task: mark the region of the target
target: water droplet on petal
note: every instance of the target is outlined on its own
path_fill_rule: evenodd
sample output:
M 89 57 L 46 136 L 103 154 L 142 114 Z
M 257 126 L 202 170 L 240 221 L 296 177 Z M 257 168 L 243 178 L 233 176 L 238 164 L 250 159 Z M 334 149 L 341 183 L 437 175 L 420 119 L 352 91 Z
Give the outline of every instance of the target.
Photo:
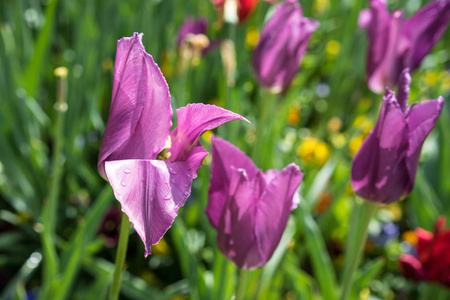
M 171 181 L 174 185 L 176 181 L 175 180 L 175 179 L 171 179 Z
M 119 191 L 116 193 L 119 195 L 121 195 L 121 192 Z
M 122 171 L 126 174 L 130 174 L 131 172 L 131 170 L 127 168 Z
M 146 180 L 145 179 L 144 177 L 140 177 L 142 178 L 140 179 L 142 182 Z
M 191 179 L 191 175 L 189 174 L 187 174 L 188 179 Z
M 126 182 L 124 180 L 123 182 L 122 180 L 121 185 L 125 187 L 126 186 Z
M 163 196 L 163 197 L 165 200 L 169 200 L 173 197 L 172 196 L 169 192 L 169 194 Z
M 185 196 L 189 196 L 189 192 L 187 191 L 185 191 L 184 194 Z
M 169 168 L 169 173 L 174 174 L 172 175 L 176 175 L 179 173 L 177 171 L 172 168 Z

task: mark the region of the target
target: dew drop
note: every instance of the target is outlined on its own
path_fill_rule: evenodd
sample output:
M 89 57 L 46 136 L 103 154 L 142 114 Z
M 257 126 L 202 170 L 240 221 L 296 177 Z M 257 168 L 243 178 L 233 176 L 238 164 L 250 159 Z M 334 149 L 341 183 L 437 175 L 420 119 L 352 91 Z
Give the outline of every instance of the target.
M 179 173 L 177 171 L 172 168 L 169 168 L 169 173 L 174 174 L 172 175 L 176 175 Z
M 119 191 L 116 193 L 119 195 L 121 195 L 121 192 Z
M 191 179 L 191 175 L 189 174 L 187 174 L 188 179 Z
M 175 179 L 171 179 L 171 181 L 174 185 L 176 181 L 175 180 Z
M 187 191 L 185 191 L 184 194 L 185 196 L 189 196 L 189 192 Z
M 121 185 L 125 187 L 126 186 L 126 182 L 124 180 L 123 182 L 122 180 Z
M 172 198 L 171 194 L 166 194 L 168 195 L 164 195 L 163 198 L 166 200 L 170 200 Z
M 143 182 L 145 181 L 145 178 L 143 177 L 142 176 L 140 180 Z
M 122 171 L 126 174 L 130 174 L 131 172 L 131 170 L 127 168 Z

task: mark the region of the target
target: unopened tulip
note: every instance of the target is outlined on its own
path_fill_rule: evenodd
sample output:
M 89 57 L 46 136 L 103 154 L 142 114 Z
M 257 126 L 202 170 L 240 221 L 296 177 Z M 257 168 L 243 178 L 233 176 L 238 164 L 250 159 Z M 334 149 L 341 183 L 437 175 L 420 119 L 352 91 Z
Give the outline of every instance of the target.
M 362 11 L 359 20 L 359 27 L 367 27 L 367 31 L 369 43 L 368 47 L 366 71 L 369 89 L 377 93 L 383 93 L 386 87 L 391 88 L 397 87 L 397 82 L 400 74 L 404 68 L 409 68 L 412 73 L 420 64 L 423 59 L 432 49 L 442 36 L 450 20 L 450 0 L 438 1 L 433 1 L 419 11 L 409 19 L 405 20 L 402 11 L 398 10 L 390 14 L 385 0 L 370 0 L 369 5 L 371 9 Z
M 301 60 L 307 48 L 311 36 L 318 26 L 318 22 L 304 17 L 299 3 L 295 0 L 287 0 L 276 7 L 276 10 L 263 29 L 258 43 L 254 51 L 252 63 L 255 74 L 260 84 L 266 88 L 274 92 L 282 92 L 286 90 L 297 73 L 299 69 Z
M 351 176 L 351 183 L 356 194 L 366 200 L 382 204 L 388 204 L 404 198 L 409 195 L 414 185 L 421 148 L 426 138 L 436 124 L 443 108 L 444 101 L 442 97 L 424 103 L 408 106 L 409 88 L 411 78 L 406 68 L 401 74 L 399 81 L 399 87 L 396 98 L 395 93 L 387 89 L 377 123 L 365 140 L 353 161 Z
M 303 176 L 298 167 L 294 163 L 289 165 L 281 171 L 270 170 L 265 173 L 258 169 L 248 157 L 234 146 L 223 140 L 212 137 L 212 156 L 210 188 L 208 193 L 209 201 L 206 212 L 211 224 L 217 231 L 217 237 L 218 247 L 225 257 L 242 269 L 252 269 L 261 267 L 269 260 L 276 248 L 286 227 L 291 210 L 296 208 L 300 200 L 297 190 Z

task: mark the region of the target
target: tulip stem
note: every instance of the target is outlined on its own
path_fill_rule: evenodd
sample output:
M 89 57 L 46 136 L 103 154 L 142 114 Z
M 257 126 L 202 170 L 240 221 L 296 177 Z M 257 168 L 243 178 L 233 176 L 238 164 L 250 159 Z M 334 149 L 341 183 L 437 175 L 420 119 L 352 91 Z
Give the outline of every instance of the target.
M 274 113 L 276 107 L 277 97 L 273 94 L 267 91 L 264 91 L 264 95 L 262 97 L 261 105 L 258 105 L 258 107 L 262 107 L 258 120 L 257 128 L 256 133 L 256 144 L 253 150 L 252 157 L 255 164 L 259 166 L 263 169 L 271 167 L 271 163 L 272 157 L 270 157 L 271 152 L 269 148 L 266 149 L 264 146 L 268 136 L 272 130 L 272 120 L 268 119 L 270 113 Z M 266 155 L 264 155 L 264 160 L 260 162 L 261 155 L 263 150 Z
M 61 182 L 63 171 L 64 134 L 64 119 L 67 108 L 66 96 L 67 92 L 67 73 L 59 74 L 55 69 L 57 80 L 57 98 L 54 106 L 55 110 L 55 118 L 53 137 L 53 149 L 48 198 L 44 200 L 41 215 L 41 220 L 43 227 L 41 238 L 44 256 L 44 291 L 48 291 L 48 289 L 55 281 L 56 276 L 59 271 L 59 260 L 56 249 L 55 242 L 55 235 L 58 213 L 58 206 Z M 67 69 L 62 68 L 64 73 Z
M 245 270 L 241 269 L 240 271 L 239 269 L 239 280 L 236 292 L 236 295 L 235 300 L 241 300 L 245 299 L 245 295 L 247 287 L 250 271 Z
M 360 204 L 355 202 L 353 209 L 353 218 L 351 225 L 352 226 L 351 231 L 355 233 L 355 234 L 347 239 L 345 260 L 341 293 L 340 299 L 344 300 L 348 299 L 351 290 L 353 277 L 356 270 L 359 264 L 361 257 L 367 238 L 369 224 L 378 207 L 377 205 L 370 202 L 364 201 L 360 210 Z
M 116 300 L 119 298 L 120 288 L 122 280 L 122 273 L 124 268 L 124 264 L 126 256 L 128 244 L 129 234 L 131 224 L 126 214 L 122 212 L 122 217 L 120 233 L 118 244 L 117 252 L 116 256 L 115 267 L 112 284 L 110 289 L 109 300 Z

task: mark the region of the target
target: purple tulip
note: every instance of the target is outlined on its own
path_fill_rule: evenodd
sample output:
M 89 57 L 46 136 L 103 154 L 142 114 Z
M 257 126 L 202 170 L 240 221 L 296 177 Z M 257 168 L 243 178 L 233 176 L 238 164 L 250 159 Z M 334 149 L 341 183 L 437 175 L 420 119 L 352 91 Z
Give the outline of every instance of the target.
M 170 134 L 172 113 L 168 86 L 160 70 L 153 60 L 152 56 L 146 53 L 141 40 L 143 35 L 135 33 L 132 38 L 122 38 L 118 43 L 116 56 L 111 107 L 99 155 L 98 170 L 102 177 L 110 182 L 117 200 L 121 203 L 123 212 L 127 215 L 145 245 L 145 256 L 149 255 L 151 246 L 159 241 L 171 225 L 179 209 L 185 202 L 191 191 L 192 180 L 196 177 L 203 160 L 208 153 L 204 150 L 199 141 L 201 134 L 229 121 L 246 118 L 215 106 L 200 104 L 191 104 L 177 110 L 178 126 Z
M 318 22 L 303 17 L 302 11 L 299 3 L 295 0 L 287 0 L 278 6 L 274 14 L 267 23 L 262 31 L 260 40 L 253 53 L 253 66 L 257 79 L 261 85 L 275 92 L 284 92 L 288 87 L 299 70 L 300 62 L 307 48 L 311 36 L 318 26 Z
M 303 176 L 298 167 L 294 163 L 289 165 L 281 171 L 270 170 L 265 173 L 257 169 L 250 159 L 238 149 L 226 141 L 212 137 L 212 154 L 211 177 L 209 192 L 209 203 L 206 209 L 206 213 L 212 226 L 217 230 L 218 234 L 217 238 L 219 250 L 230 260 L 242 269 L 250 269 L 262 267 L 270 258 L 277 247 L 287 223 L 291 210 L 296 208 L 300 200 L 297 190 Z
M 207 29 L 207 23 L 206 19 L 201 18 L 197 20 L 191 18 L 187 18 L 179 29 L 176 44 L 177 48 L 179 49 L 184 41 L 189 34 L 197 35 L 195 34 L 202 34 L 206 35 Z
M 396 11 L 391 14 L 388 12 L 385 0 L 370 0 L 370 9 L 362 11 L 359 20 L 360 27 L 367 27 L 369 43 L 367 58 L 366 72 L 368 80 L 368 85 L 371 90 L 377 93 L 382 93 L 386 87 L 393 88 L 397 85 L 397 81 L 401 72 L 405 68 L 409 68 L 412 73 L 420 64 L 423 59 L 431 50 L 441 37 L 445 30 L 450 20 L 450 0 L 432 2 L 420 10 L 412 17 L 408 20 L 404 19 L 402 11 Z
M 409 87 L 411 79 L 408 68 L 400 74 L 398 94 L 396 99 L 394 92 L 387 90 L 383 101 L 379 118 L 376 125 L 363 143 L 361 148 L 353 160 L 351 182 L 355 193 L 366 200 L 383 204 L 388 204 L 407 197 L 413 189 L 421 148 L 426 138 L 436 124 L 442 110 L 444 102 L 442 97 L 423 103 L 407 107 L 409 94 Z

